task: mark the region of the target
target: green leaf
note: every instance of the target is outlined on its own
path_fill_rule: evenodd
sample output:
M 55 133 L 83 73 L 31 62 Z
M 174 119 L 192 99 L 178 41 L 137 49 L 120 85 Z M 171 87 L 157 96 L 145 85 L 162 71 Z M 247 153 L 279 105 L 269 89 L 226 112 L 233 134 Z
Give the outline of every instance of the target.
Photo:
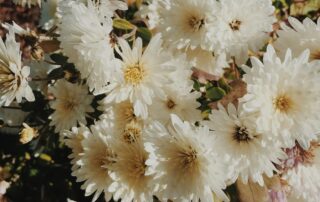
M 33 91 L 35 97 L 35 101 L 31 102 L 25 101 L 19 104 L 21 108 L 22 111 L 27 112 L 31 112 L 35 110 L 42 109 L 45 107 L 46 103 L 42 94 L 38 91 Z
M 146 44 L 149 43 L 150 39 L 151 41 L 152 35 L 152 34 L 148 28 L 143 27 L 139 27 L 137 30 L 137 36 L 142 38 L 144 43 Z
M 39 155 L 40 159 L 41 159 L 45 161 L 50 162 L 52 161 L 52 157 L 50 155 L 43 153 L 41 155 L 40 153 L 40 157 Z
M 113 27 L 118 28 L 116 29 L 127 30 L 131 30 L 135 28 L 135 25 L 132 24 L 128 21 L 124 19 L 116 18 L 118 19 L 114 19 L 113 22 Z
M 200 91 L 201 85 L 199 81 L 197 80 L 193 80 L 194 82 L 193 88 L 197 91 Z
M 37 169 L 31 168 L 29 172 L 29 175 L 32 176 L 36 176 L 39 172 Z
M 64 71 L 64 69 L 62 68 L 55 68 L 57 69 L 53 69 L 48 75 L 49 80 L 50 79 L 54 79 L 54 80 L 63 78 L 65 74 Z
M 220 78 L 222 79 L 219 79 L 218 83 L 219 87 L 223 88 L 225 91 L 225 92 L 229 93 L 230 92 L 232 88 L 231 89 L 230 84 L 229 86 L 224 78 Z
M 56 64 L 62 65 L 66 63 L 67 63 L 67 59 L 69 59 L 61 54 L 59 54 L 53 53 L 55 54 L 51 54 L 50 57 Z
M 205 85 L 206 90 L 210 89 L 211 88 L 215 86 L 210 82 L 207 82 Z
M 209 89 L 208 89 L 206 93 L 206 97 L 214 101 L 216 101 L 222 99 L 226 94 L 226 93 L 222 88 L 218 87 L 213 87 Z

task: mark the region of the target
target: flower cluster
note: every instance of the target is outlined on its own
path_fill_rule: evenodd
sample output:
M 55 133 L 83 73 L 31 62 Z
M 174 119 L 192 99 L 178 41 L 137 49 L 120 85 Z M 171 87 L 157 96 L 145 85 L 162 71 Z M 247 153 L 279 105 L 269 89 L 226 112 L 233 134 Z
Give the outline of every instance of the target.
M 161 201 L 230 201 L 227 187 L 236 186 L 242 201 L 250 201 L 246 188 L 253 186 L 261 191 L 249 194 L 258 201 L 320 201 L 320 176 L 318 172 L 320 167 L 320 143 L 318 139 L 320 131 L 320 89 L 317 85 L 320 80 L 320 17 L 317 23 L 306 17 L 302 22 L 290 16 L 287 24 L 281 23 L 281 30 L 275 30 L 275 9 L 270 0 L 155 0 L 141 4 L 116 0 L 72 0 L 68 1 L 56 1 L 53 17 L 43 24 L 45 35 L 25 30 L 16 24 L 3 24 L 8 31 L 5 43 L 0 39 L 0 106 L 24 106 L 29 101 L 45 109 L 41 117 L 45 116 L 48 131 L 38 130 L 26 124 L 21 134 L 26 134 L 27 130 L 36 133 L 22 142 L 28 142 L 46 132 L 58 134 L 61 142 L 71 149 L 72 176 L 81 184 L 86 196 L 93 195 L 92 201 L 96 201 L 103 194 L 106 202 L 112 199 L 126 202 L 135 201 L 152 201 L 155 197 Z M 15 34 L 28 40 L 32 49 L 44 51 L 33 61 L 22 61 L 19 44 L 15 39 Z M 39 1 L 19 1 L 29 6 Z M 269 37 L 273 31 L 278 35 L 277 39 Z

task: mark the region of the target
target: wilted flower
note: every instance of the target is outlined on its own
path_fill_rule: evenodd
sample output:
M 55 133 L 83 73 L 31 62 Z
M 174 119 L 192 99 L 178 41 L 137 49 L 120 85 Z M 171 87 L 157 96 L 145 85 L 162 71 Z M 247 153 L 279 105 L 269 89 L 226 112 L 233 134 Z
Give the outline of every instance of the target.
M 38 130 L 29 126 L 28 124 L 24 123 L 23 124 L 24 128 L 20 133 L 20 142 L 23 144 L 29 143 L 30 141 L 39 135 L 38 132 Z

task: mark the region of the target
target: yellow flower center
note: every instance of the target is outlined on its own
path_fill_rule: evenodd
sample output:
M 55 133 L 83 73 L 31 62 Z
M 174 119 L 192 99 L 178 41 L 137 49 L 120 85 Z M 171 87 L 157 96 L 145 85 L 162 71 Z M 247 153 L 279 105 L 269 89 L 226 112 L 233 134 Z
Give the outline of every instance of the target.
M 237 20 L 234 20 L 229 23 L 230 28 L 234 31 L 238 31 L 240 29 L 241 21 Z
M 135 85 L 139 84 L 143 79 L 144 75 L 144 71 L 142 67 L 138 64 L 136 64 L 136 65 L 128 67 L 125 69 L 124 74 L 125 81 L 130 84 Z
M 108 170 L 107 166 L 111 165 L 116 162 L 113 160 L 115 156 L 108 148 L 105 148 L 105 149 L 98 152 L 96 152 L 95 157 L 96 158 L 92 158 L 90 163 L 94 166 L 94 168 L 98 169 L 102 172 L 106 172 L 104 171 Z
M 184 168 L 185 167 L 191 168 L 195 166 L 196 163 L 197 165 L 197 151 L 190 146 L 189 145 L 188 149 L 180 153 L 181 161 L 181 162 Z
M 277 97 L 276 97 L 273 102 L 275 109 L 283 113 L 285 113 L 289 112 L 290 109 L 292 109 L 293 104 L 292 100 L 287 96 L 285 95 L 281 95 Z
M 123 116 L 125 120 L 129 122 L 135 119 L 136 116 L 135 116 L 133 107 L 131 106 L 129 107 L 124 109 L 123 112 Z
M 122 136 L 125 142 L 129 144 L 136 142 L 140 137 L 141 135 L 141 128 L 137 126 L 129 124 L 128 123 L 128 128 L 127 126 L 122 135 Z
M 3 93 L 5 93 L 13 89 L 15 85 L 18 87 L 20 86 L 21 82 L 20 78 L 18 77 L 17 79 L 14 74 L 14 73 L 11 72 L 7 67 L 0 63 L 0 91 Z
M 146 177 L 145 176 L 145 174 L 147 167 L 146 163 L 145 165 L 146 159 L 143 155 L 142 159 L 140 156 L 140 159 L 136 159 L 135 163 L 132 166 L 132 170 L 134 174 L 135 177 L 139 179 L 140 178 Z

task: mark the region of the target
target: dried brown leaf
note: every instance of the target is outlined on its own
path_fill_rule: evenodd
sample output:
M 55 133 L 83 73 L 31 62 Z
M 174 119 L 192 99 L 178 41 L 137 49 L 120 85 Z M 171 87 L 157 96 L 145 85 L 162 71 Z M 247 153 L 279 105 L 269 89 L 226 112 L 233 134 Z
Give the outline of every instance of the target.
M 237 106 L 238 102 L 238 99 L 244 96 L 247 92 L 246 88 L 247 86 L 245 82 L 239 79 L 234 81 L 229 84 L 231 86 L 232 90 L 220 100 L 216 102 L 210 103 L 209 106 L 213 109 L 217 109 L 218 103 L 222 104 L 225 108 L 229 103 L 232 103 Z

